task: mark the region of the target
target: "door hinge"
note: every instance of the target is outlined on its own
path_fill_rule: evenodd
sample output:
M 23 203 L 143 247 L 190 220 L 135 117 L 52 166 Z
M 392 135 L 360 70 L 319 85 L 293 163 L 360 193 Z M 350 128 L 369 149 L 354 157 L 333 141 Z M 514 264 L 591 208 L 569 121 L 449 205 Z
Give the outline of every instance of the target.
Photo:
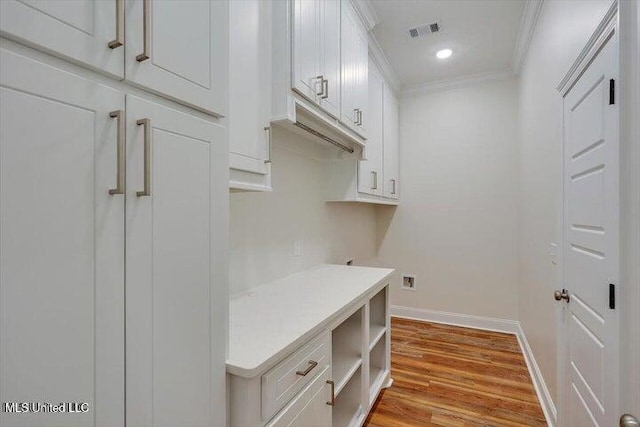
M 616 305 L 615 296 L 615 284 L 609 284 L 609 308 L 611 309 L 615 309 L 615 303 Z
M 615 81 L 614 79 L 610 79 L 609 86 L 609 105 L 614 105 L 615 103 Z

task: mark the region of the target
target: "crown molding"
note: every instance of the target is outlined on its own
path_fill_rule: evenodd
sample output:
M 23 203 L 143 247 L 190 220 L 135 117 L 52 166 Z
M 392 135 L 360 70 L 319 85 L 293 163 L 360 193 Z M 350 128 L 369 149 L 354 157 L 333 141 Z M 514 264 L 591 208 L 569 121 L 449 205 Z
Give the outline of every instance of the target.
M 386 82 L 396 93 L 400 91 L 401 87 L 401 83 L 387 57 L 372 32 L 369 32 L 368 36 L 369 38 L 369 55 L 371 58 L 377 65 Z
M 407 95 L 418 94 L 453 89 L 477 84 L 485 82 L 509 80 L 515 78 L 516 76 L 511 69 L 501 70 L 503 71 L 482 73 L 473 75 L 450 79 L 447 79 L 424 83 L 420 83 L 406 86 L 402 86 L 401 94 L 404 96 Z
M 592 35 L 566 74 L 556 88 L 564 97 L 567 94 L 600 50 L 606 43 L 617 31 L 618 4 L 618 0 L 614 0 L 605 15 Z
M 374 35 L 372 30 L 380 22 L 376 12 L 369 0 L 351 0 L 355 10 L 359 16 L 362 23 L 368 33 L 369 56 L 377 65 L 387 84 L 397 93 L 400 89 L 401 83 L 389 61 Z
M 352 0 L 352 3 L 355 9 L 367 31 L 370 32 L 380 21 L 375 10 L 371 4 L 369 0 Z
M 517 39 L 512 60 L 512 70 L 515 75 L 519 74 L 527 54 L 530 44 L 541 9 L 542 8 L 543 0 L 527 0 L 524 7 L 522 15 Z

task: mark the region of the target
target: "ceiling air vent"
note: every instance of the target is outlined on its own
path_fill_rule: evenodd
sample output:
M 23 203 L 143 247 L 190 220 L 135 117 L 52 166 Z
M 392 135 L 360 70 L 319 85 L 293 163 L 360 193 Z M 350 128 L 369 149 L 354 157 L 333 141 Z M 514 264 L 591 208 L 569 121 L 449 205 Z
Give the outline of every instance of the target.
M 431 34 L 441 32 L 441 26 L 440 22 L 429 23 L 420 25 L 414 28 L 409 29 L 409 33 L 412 39 L 419 38 Z

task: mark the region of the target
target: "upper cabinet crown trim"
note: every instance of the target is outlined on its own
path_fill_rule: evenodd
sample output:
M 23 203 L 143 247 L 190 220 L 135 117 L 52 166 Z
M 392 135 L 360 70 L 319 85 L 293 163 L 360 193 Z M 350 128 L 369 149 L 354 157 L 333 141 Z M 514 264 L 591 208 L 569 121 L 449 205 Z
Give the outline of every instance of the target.
M 375 10 L 371 4 L 369 0 L 351 0 L 361 20 L 367 31 L 371 31 L 380 21 Z

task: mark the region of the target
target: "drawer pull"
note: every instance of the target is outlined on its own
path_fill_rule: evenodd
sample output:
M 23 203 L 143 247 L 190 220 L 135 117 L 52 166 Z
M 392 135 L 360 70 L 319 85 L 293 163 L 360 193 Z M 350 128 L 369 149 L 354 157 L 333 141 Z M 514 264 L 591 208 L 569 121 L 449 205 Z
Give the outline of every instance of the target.
M 331 400 L 327 402 L 325 403 L 330 406 L 334 406 L 335 404 L 335 385 L 334 381 L 330 380 L 326 380 L 326 383 L 330 385 L 331 387 Z
M 318 365 L 318 362 L 311 360 L 307 363 L 309 363 L 309 365 L 306 370 L 302 371 L 298 371 L 297 370 L 296 375 L 305 376 Z

